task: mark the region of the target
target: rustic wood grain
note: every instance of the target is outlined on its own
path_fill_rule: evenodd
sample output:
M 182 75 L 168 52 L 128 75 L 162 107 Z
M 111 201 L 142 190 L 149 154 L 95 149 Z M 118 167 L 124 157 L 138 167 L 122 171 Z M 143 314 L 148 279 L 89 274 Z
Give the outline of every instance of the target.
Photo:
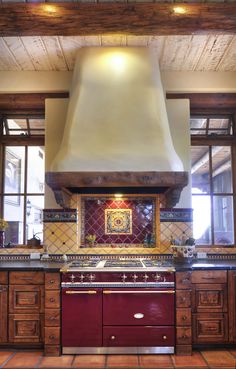
M 18 5 L 10 3 L 0 3 L 0 36 L 14 36 L 23 35 L 28 36 L 83 35 L 106 34 L 114 33 L 134 35 L 178 35 L 223 33 L 234 34 L 236 31 L 236 3 L 193 3 L 189 4 L 183 3 L 178 3 L 178 7 L 181 6 L 186 9 L 186 14 L 175 14 L 173 8 L 177 5 L 170 3 L 100 3 L 96 4 L 78 3 L 26 3 Z
M 0 94 L 0 110 L 2 114 L 17 113 L 27 113 L 32 112 L 42 114 L 44 114 L 45 108 L 45 99 L 52 98 L 69 98 L 69 92 L 63 92 L 61 93 L 12 93 Z
M 189 99 L 190 101 L 190 109 L 214 109 L 214 111 L 218 110 L 219 109 L 231 109 L 235 111 L 236 111 L 236 93 L 167 93 L 166 95 L 167 99 Z

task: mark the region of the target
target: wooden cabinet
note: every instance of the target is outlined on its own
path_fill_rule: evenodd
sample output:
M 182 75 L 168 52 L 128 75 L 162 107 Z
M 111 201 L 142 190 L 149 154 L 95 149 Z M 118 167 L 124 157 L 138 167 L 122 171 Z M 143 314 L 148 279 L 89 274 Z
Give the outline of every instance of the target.
M 229 342 L 232 343 L 236 343 L 236 270 L 233 270 L 228 272 L 228 302 L 229 310 L 228 312 L 229 316 Z
M 8 331 L 10 343 L 43 343 L 44 310 L 44 272 L 13 272 L 12 270 L 9 274 L 9 324 Z
M 47 272 L 49 273 L 45 273 L 45 346 L 44 350 L 46 356 L 59 356 L 61 351 L 60 348 L 60 314 L 61 310 L 60 295 L 60 273 Z
M 207 270 L 203 271 L 192 271 L 192 299 L 193 321 L 193 343 L 197 344 L 201 344 L 224 343 L 228 342 L 228 314 L 227 291 L 227 270 Z
M 191 324 L 192 326 L 191 309 L 191 305 L 192 301 L 191 296 L 192 296 L 191 285 L 191 271 L 185 271 L 183 272 L 176 272 L 176 355 L 191 355 L 192 351 L 192 331 Z
M 7 272 L 0 272 L 0 343 L 6 343 L 8 339 L 7 334 L 7 313 L 8 315 L 7 309 L 8 303 L 7 305 L 8 295 L 8 279 Z

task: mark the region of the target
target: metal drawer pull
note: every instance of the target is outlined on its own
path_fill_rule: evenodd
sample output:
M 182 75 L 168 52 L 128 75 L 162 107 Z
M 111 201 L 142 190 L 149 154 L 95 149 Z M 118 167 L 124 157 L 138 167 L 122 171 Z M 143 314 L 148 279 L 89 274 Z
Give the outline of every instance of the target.
M 127 290 L 121 291 L 109 290 L 105 290 L 104 289 L 103 294 L 137 294 L 135 293 L 144 294 L 175 294 L 175 291 L 168 291 L 170 290 L 164 291 L 145 291 L 141 290 L 131 291 L 125 291 Z
M 135 315 L 134 313 L 134 318 L 138 319 L 142 319 L 144 316 L 144 314 L 142 313 L 136 313 Z
M 96 292 L 98 291 L 91 290 L 88 290 L 84 291 L 67 291 L 64 293 L 69 294 L 90 294 L 90 295 L 98 293 Z

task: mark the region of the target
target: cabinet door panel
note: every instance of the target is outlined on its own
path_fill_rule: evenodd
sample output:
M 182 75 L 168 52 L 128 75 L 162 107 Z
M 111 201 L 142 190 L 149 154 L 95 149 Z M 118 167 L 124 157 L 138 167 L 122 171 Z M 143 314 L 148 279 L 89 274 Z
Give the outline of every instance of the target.
M 227 330 L 228 322 L 228 318 L 227 314 L 212 313 L 206 314 L 208 313 L 201 313 L 197 314 L 193 314 L 193 343 L 222 343 L 227 342 L 228 338 L 228 328 Z
M 224 284 L 197 284 L 193 286 L 193 310 L 198 312 L 202 311 L 227 312 L 227 286 Z
M 26 343 L 38 342 L 42 342 L 42 338 L 43 336 L 42 332 L 43 322 L 43 317 L 38 314 L 9 314 L 9 342 L 17 343 L 21 343 L 28 342 Z
M 15 285 L 9 287 L 9 313 L 39 313 L 43 312 L 44 308 L 44 286 L 23 286 Z

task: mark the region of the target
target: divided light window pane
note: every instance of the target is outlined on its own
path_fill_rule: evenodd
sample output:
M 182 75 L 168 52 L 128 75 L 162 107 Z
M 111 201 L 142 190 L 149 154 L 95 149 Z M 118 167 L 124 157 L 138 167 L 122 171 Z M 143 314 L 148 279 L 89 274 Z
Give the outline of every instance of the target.
M 209 193 L 210 189 L 210 184 L 209 161 L 209 147 L 207 146 L 192 146 L 191 149 L 191 156 L 192 166 L 191 170 L 192 176 L 192 193 L 195 194 L 202 194 Z
M 232 180 L 231 157 L 231 147 L 229 146 L 213 146 L 212 149 L 212 168 L 213 188 L 213 192 L 216 193 L 232 193 Z
M 40 195 L 42 196 L 29 196 L 27 197 L 26 206 L 26 240 L 31 239 L 34 235 L 41 240 L 42 243 L 43 239 L 43 231 L 42 214 L 44 206 L 44 196 Z
M 30 146 L 32 147 L 28 147 L 28 163 L 27 174 L 28 172 L 27 181 L 27 192 L 30 193 L 44 193 L 44 177 L 45 173 L 44 160 L 45 156 L 44 153 L 44 149 L 43 147 L 35 146 Z
M 4 217 L 8 222 L 8 227 L 6 230 L 5 234 L 6 244 L 10 243 L 13 244 L 22 244 L 23 242 L 23 230 L 24 226 L 23 222 L 24 206 L 24 196 L 18 195 L 16 196 L 4 196 Z
M 212 244 L 211 231 L 211 197 L 208 195 L 192 195 L 193 218 L 193 236 L 196 240 L 196 244 L 201 245 L 208 245 Z
M 6 146 L 5 151 L 5 158 L 4 181 L 4 192 L 8 194 L 9 193 L 22 193 L 24 190 L 25 163 L 25 147 L 21 146 Z
M 233 229 L 234 225 L 233 214 L 233 196 L 214 196 L 213 201 L 213 206 L 214 212 L 213 210 L 214 224 L 214 237 L 216 245 L 223 245 L 234 244 L 234 233 Z

